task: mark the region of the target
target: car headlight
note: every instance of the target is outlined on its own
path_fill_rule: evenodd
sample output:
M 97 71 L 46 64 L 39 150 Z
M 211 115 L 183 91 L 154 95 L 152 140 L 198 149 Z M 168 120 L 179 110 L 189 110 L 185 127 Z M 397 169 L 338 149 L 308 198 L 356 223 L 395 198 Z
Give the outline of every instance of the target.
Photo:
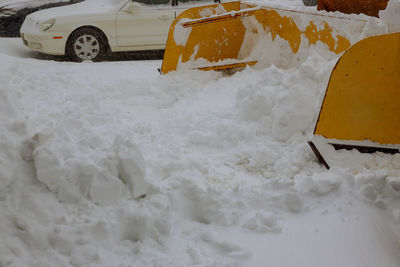
M 47 20 L 39 24 L 39 25 L 41 29 L 41 30 L 45 31 L 52 27 L 54 25 L 55 21 L 55 19 L 53 18 L 48 20 Z

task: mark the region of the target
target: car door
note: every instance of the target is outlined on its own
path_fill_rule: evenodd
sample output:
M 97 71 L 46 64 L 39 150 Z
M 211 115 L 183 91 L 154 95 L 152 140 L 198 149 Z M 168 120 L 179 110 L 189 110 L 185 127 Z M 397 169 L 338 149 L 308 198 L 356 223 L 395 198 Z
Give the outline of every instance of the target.
M 135 2 L 129 2 L 117 13 L 116 22 L 117 46 L 120 47 L 149 46 L 149 50 L 153 46 L 165 45 L 170 25 L 173 21 L 175 17 L 175 8 L 169 4 L 169 0 L 167 3 L 162 3 L 163 0 L 158 0 L 158 3 L 153 0 L 141 0 L 143 3 Z

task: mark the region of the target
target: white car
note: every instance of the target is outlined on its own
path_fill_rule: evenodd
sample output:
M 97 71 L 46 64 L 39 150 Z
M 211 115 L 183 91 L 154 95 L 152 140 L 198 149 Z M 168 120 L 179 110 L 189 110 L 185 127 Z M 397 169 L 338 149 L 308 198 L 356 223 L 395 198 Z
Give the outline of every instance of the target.
M 98 60 L 108 52 L 136 51 L 145 50 L 163 50 L 165 46 L 170 25 L 178 14 L 186 9 L 195 6 L 210 4 L 210 0 L 191 2 L 176 5 L 177 0 L 87 0 L 80 3 L 69 6 L 48 9 L 36 12 L 27 16 L 20 30 L 23 43 L 33 50 L 52 55 L 66 55 L 75 61 L 90 60 Z

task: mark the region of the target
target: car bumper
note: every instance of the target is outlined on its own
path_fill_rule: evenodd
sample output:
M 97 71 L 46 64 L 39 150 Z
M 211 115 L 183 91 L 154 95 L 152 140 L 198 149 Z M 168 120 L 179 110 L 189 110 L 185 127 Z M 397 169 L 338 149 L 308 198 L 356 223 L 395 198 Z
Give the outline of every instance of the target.
M 24 44 L 25 45 L 32 50 L 47 54 L 54 55 L 65 55 L 65 47 L 67 39 L 67 35 L 58 33 L 44 34 L 33 34 L 25 33 L 21 32 L 21 37 Z

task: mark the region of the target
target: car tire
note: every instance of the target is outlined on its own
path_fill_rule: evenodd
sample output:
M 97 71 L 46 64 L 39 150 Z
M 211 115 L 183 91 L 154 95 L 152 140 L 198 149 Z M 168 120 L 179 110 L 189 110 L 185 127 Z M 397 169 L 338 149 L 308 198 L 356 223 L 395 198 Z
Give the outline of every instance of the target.
M 316 6 L 317 4 L 317 0 L 302 0 L 303 4 L 306 6 Z
M 66 55 L 73 61 L 77 62 L 81 62 L 87 60 L 97 61 L 101 60 L 105 56 L 107 49 L 107 43 L 106 39 L 103 34 L 99 31 L 95 29 L 91 28 L 82 28 L 73 32 L 70 36 L 67 42 L 66 49 Z

